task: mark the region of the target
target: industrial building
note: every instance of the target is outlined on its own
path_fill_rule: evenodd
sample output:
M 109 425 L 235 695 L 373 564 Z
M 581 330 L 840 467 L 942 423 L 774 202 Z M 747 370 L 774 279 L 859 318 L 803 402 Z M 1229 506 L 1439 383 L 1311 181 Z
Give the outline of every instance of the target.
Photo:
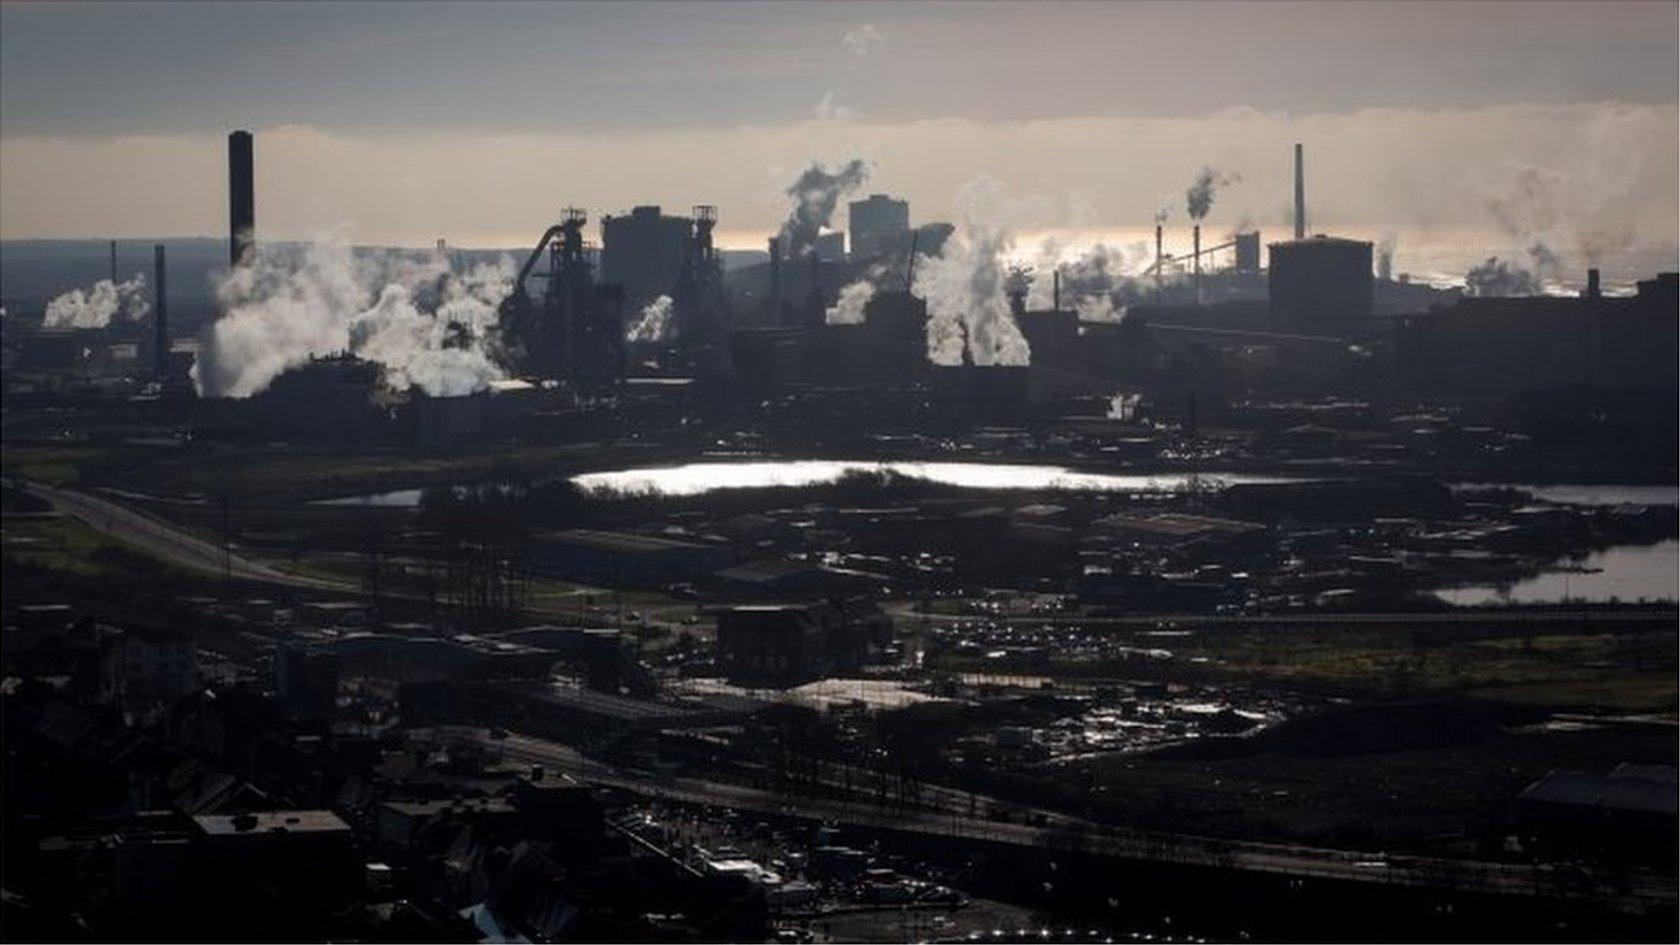
M 1373 243 L 1321 235 L 1310 238 L 1270 243 L 1268 285 L 1270 315 L 1274 322 L 1295 324 L 1318 321 L 1369 318 L 1373 311 Z
M 755 686 L 788 687 L 857 670 L 867 658 L 871 646 L 883 643 L 891 637 L 892 622 L 875 604 L 859 601 L 824 601 L 815 603 L 754 605 L 729 608 L 719 613 L 717 627 L 717 662 L 731 682 Z
M 850 254 L 855 258 L 871 258 L 901 254 L 908 249 L 911 237 L 908 202 L 881 194 L 871 194 L 867 199 L 850 202 L 848 209 L 848 229 L 850 233 Z
M 573 206 L 563 212 L 561 221 L 546 229 L 516 275 L 512 293 L 500 304 L 503 327 L 518 354 L 511 359 L 516 371 L 541 377 L 566 379 L 576 389 L 593 390 L 615 385 L 624 375 L 625 293 L 620 283 L 596 281 L 594 251 L 583 236 L 587 213 Z M 532 298 L 528 283 L 539 276 L 544 284 L 540 298 Z M 539 272 L 536 265 L 546 257 L 547 270 Z
M 1454 304 L 1394 319 L 1396 382 L 1409 391 L 1432 397 L 1502 397 L 1526 391 L 1579 387 L 1664 393 L 1671 401 L 1676 381 L 1675 364 L 1680 355 L 1680 323 L 1675 316 L 1680 294 L 1676 273 L 1662 273 L 1655 279 L 1640 281 L 1635 297 L 1608 298 L 1591 289 L 1581 297 L 1462 298 Z M 1589 286 L 1597 286 L 1596 271 L 1589 278 Z
M 632 308 L 639 308 L 661 295 L 671 293 L 682 271 L 688 243 L 695 221 L 687 217 L 664 215 L 658 205 L 635 206 L 629 214 L 603 217 L 601 221 L 601 280 L 605 283 L 622 285 L 627 305 Z

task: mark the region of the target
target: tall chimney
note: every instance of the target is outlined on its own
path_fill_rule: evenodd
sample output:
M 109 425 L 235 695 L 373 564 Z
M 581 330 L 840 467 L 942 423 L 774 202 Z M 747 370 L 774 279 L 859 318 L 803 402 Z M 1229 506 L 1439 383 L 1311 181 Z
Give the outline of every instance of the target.
M 1060 312 L 1061 308 L 1060 302 L 1061 274 L 1058 266 L 1053 272 L 1053 311 Z
M 1301 143 L 1296 142 L 1294 151 L 1295 191 L 1294 189 L 1295 205 L 1295 239 L 1300 240 L 1305 238 L 1306 232 L 1306 217 L 1304 187 L 1303 148 Z
M 154 245 L 154 325 L 153 348 L 154 373 L 158 380 L 163 380 L 167 372 L 169 353 L 169 338 L 167 322 L 167 290 L 165 245 L 160 243 Z
M 1159 296 L 1162 278 L 1161 272 L 1163 251 L 1163 224 L 1157 223 L 1155 227 L 1155 283 L 1156 295 Z
M 109 258 L 110 280 L 114 284 L 118 281 L 117 266 L 117 241 L 113 239 L 109 243 Z
M 1199 223 L 1193 226 L 1193 277 L 1195 300 L 1199 304 L 1202 298 L 1201 264 L 1200 227 Z
M 781 298 L 780 285 L 780 268 L 781 260 L 779 240 L 773 236 L 768 240 L 768 247 L 770 259 L 770 301 L 772 314 L 779 318 Z
M 1588 269 L 1587 276 L 1587 285 L 1583 297 L 1592 300 L 1596 300 L 1601 298 L 1600 278 L 1600 270 L 1596 267 Z
M 253 140 L 249 132 L 241 130 L 228 135 L 229 198 L 230 218 L 230 265 L 237 266 L 249 264 L 254 242 Z

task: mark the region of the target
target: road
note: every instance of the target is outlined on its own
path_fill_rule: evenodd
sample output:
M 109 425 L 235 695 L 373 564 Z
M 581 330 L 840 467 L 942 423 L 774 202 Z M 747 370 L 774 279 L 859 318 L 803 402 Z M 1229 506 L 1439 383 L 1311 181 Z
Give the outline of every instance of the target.
M 287 573 L 231 553 L 224 559 L 223 548 L 152 516 L 108 499 L 75 490 L 52 487 L 32 482 L 25 485 L 29 493 L 50 503 L 60 512 L 110 537 L 135 547 L 153 557 L 184 569 L 217 575 L 227 574 L 235 579 L 292 587 L 339 592 L 358 590 L 354 586 L 324 579 Z
M 863 800 L 784 795 L 752 786 L 620 769 L 583 756 L 569 746 L 514 732 L 499 740 L 476 731 L 471 735 L 509 760 L 570 774 L 578 779 L 670 801 L 719 806 L 856 826 L 984 841 L 1044 849 L 1060 849 L 1138 861 L 1177 864 L 1304 877 L 1506 895 L 1587 897 L 1630 911 L 1673 907 L 1676 901 L 1675 879 L 1646 871 L 1631 871 L 1613 878 L 1597 877 L 1581 869 L 1387 854 L 1236 840 L 1110 827 L 1055 812 L 1019 806 L 952 788 L 925 786 L 922 809 L 883 808 Z M 1016 823 L 969 816 L 969 810 L 1012 810 Z

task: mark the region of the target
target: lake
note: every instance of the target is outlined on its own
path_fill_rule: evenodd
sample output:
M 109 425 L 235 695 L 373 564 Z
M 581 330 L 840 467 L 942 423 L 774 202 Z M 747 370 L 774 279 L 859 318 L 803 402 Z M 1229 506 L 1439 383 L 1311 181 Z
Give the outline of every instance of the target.
M 1612 484 L 1560 485 L 1544 485 L 1513 483 L 1458 483 L 1451 487 L 1456 490 L 1503 488 L 1526 492 L 1536 500 L 1564 504 L 1595 505 L 1680 505 L 1680 486 L 1671 485 L 1661 486 Z
M 1668 540 L 1653 545 L 1616 547 L 1592 554 L 1577 563 L 1566 559 L 1555 563 L 1554 567 L 1587 569 L 1583 571 L 1549 571 L 1515 583 L 1504 589 L 1489 584 L 1436 591 L 1437 596 L 1450 603 L 1462 606 L 1556 603 L 1567 599 L 1591 602 L 1654 600 L 1680 600 L 1680 542 Z
M 669 496 L 692 496 L 727 488 L 798 487 L 829 483 L 853 472 L 884 472 L 964 488 L 992 490 L 1040 490 L 1138 492 L 1170 491 L 1184 487 L 1192 478 L 1190 474 L 1166 473 L 1147 475 L 1082 472 L 1054 465 L 945 462 L 816 460 L 708 462 L 592 473 L 575 476 L 570 480 L 588 492 L 648 493 Z M 1220 487 L 1236 484 L 1297 481 L 1287 477 L 1225 473 L 1206 473 L 1196 477 L 1202 484 Z

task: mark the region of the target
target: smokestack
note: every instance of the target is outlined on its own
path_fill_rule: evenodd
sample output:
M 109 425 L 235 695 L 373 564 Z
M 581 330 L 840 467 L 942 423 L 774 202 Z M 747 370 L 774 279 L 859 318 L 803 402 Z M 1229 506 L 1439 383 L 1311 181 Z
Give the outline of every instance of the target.
M 1159 296 L 1161 284 L 1161 271 L 1163 251 L 1163 224 L 1157 223 L 1155 227 L 1155 281 L 1156 295 Z
M 809 252 L 810 267 L 810 279 L 811 287 L 808 302 L 808 316 L 814 324 L 822 324 L 825 320 L 825 307 L 823 297 L 821 278 L 821 261 L 814 245 Z
M 1193 279 L 1196 302 L 1200 304 L 1202 297 L 1201 266 L 1200 229 L 1199 222 L 1193 226 Z
M 169 339 L 167 323 L 167 291 L 165 245 L 160 243 L 154 245 L 154 329 L 153 346 L 154 374 L 159 381 L 163 380 L 167 372 L 169 353 Z
M 781 299 L 780 284 L 780 244 L 778 238 L 773 236 L 769 239 L 768 244 L 770 259 L 770 296 L 772 313 L 779 316 Z
M 1296 142 L 1295 147 L 1294 161 L 1295 179 L 1295 239 L 1300 240 L 1305 238 L 1306 232 L 1306 226 L 1304 186 L 1303 151 L 1302 143 Z
M 253 141 L 250 132 L 240 130 L 228 135 L 229 198 L 230 218 L 230 266 L 248 265 L 254 245 Z
M 1057 312 L 1061 311 L 1060 298 L 1060 291 L 1061 279 L 1059 267 L 1053 271 L 1053 310 Z
M 1597 300 L 1601 298 L 1600 277 L 1600 270 L 1594 266 L 1587 271 L 1587 284 L 1583 297 L 1590 300 Z
M 113 284 L 118 283 L 117 266 L 117 241 L 113 239 L 109 243 L 109 256 L 110 278 Z

